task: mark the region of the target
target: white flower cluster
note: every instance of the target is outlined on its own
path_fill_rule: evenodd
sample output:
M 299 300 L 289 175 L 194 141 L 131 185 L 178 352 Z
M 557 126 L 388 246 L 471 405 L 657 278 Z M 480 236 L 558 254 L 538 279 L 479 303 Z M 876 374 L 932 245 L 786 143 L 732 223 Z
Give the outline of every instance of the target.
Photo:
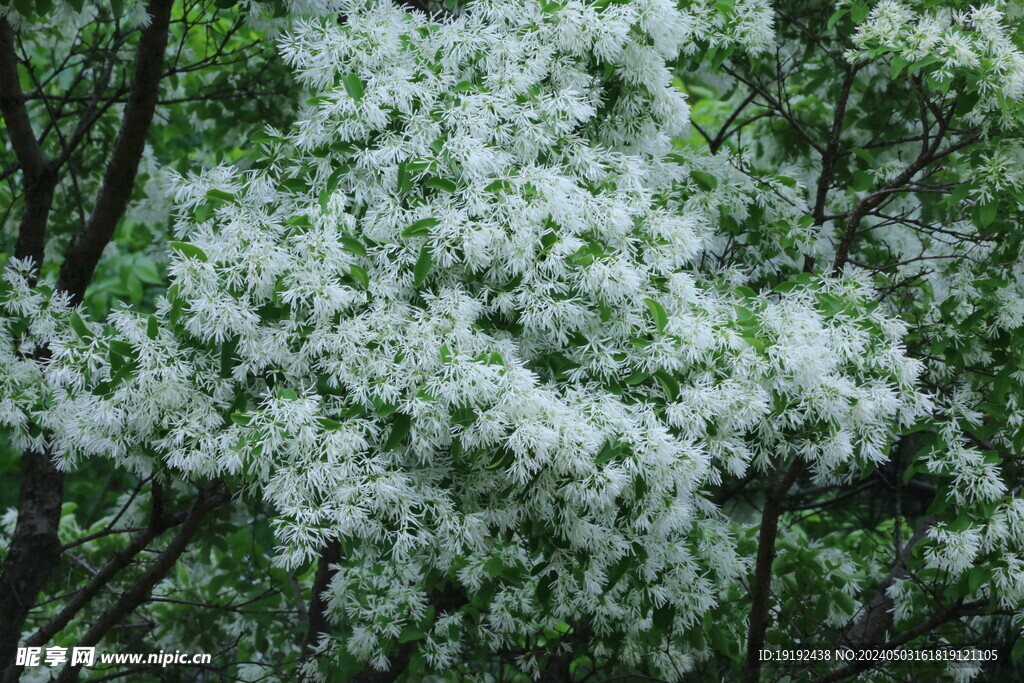
M 1003 10 L 1008 4 L 1002 1 L 966 6 L 962 9 L 947 7 L 928 7 L 928 3 L 910 3 L 899 0 L 882 0 L 872 8 L 865 22 L 860 25 L 853 39 L 856 46 L 847 56 L 852 62 L 888 51 L 905 65 L 927 66 L 935 69 L 935 77 L 947 83 L 967 73 L 973 73 L 980 98 L 973 112 L 973 123 L 987 122 L 986 115 L 1004 110 L 1003 101 L 1019 102 L 1024 95 L 1024 53 L 1014 41 L 1008 18 Z M 1016 126 L 1015 118 L 1006 116 L 1005 125 Z
M 697 51 L 697 40 L 712 48 L 735 48 L 754 54 L 761 53 L 774 43 L 774 11 L 769 0 L 728 0 L 724 3 L 711 0 L 686 0 L 679 4 L 685 20 L 687 45 L 682 48 L 687 55 Z

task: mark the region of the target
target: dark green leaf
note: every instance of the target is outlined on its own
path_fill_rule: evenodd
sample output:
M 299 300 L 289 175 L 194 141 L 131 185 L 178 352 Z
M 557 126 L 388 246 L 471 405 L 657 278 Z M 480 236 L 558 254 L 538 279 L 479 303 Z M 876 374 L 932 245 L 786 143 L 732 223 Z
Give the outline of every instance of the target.
M 392 451 L 398 448 L 411 430 L 411 417 L 402 413 L 395 413 L 392 422 L 390 433 L 382 448 L 385 451 Z

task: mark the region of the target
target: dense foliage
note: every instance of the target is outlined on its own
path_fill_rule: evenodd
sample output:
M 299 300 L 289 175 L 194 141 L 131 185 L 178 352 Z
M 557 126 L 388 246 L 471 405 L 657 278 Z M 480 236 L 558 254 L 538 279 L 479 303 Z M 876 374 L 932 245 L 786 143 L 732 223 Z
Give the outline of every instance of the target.
M 1024 444 L 1024 272 L 1019 224 L 1024 204 L 1024 9 L 1012 2 L 732 0 L 479 0 L 438 4 L 380 1 L 96 3 L 24 0 L 0 11 L 0 107 L 5 135 L 0 206 L 7 264 L 0 290 L 0 471 L 12 484 L 1 491 L 0 664 L 6 680 L 122 676 L 264 680 L 602 680 L 623 677 L 767 680 L 782 673 L 759 659 L 761 649 L 806 644 L 894 649 L 945 644 L 996 650 L 999 660 L 933 663 L 925 674 L 956 679 L 1014 671 L 1024 590 L 1024 513 L 1019 465 Z M 23 645 L 214 653 L 201 669 L 21 668 L 13 653 Z M 920 677 L 923 671 L 897 661 L 858 661 L 785 670 L 801 679 Z

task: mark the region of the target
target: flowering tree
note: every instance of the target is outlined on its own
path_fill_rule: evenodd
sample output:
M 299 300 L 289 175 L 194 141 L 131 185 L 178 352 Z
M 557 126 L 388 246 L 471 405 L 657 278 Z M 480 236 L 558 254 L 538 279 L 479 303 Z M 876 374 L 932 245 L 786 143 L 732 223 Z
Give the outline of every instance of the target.
M 85 289 L 126 208 L 151 121 L 173 16 L 189 31 L 213 10 L 152 1 L 140 28 L 132 89 L 91 216 L 64 250 L 56 280 L 47 279 L 47 220 L 60 175 L 37 137 L 17 71 L 14 27 L 33 21 L 21 9 L 3 20 L 3 116 L 23 187 L 18 243 L 0 292 L 4 344 L 0 422 L 22 457 L 20 501 L 4 560 L 3 654 L 10 663 L 16 644 L 115 642 L 114 626 L 141 618 L 164 648 L 225 649 L 218 667 L 241 679 L 420 680 L 425 677 L 568 680 L 633 673 L 675 681 L 689 672 L 754 681 L 768 676 L 760 650 L 797 643 L 898 646 L 977 642 L 969 626 L 1001 646 L 1017 642 L 1010 620 L 1024 596 L 1024 510 L 1015 481 L 1020 439 L 1021 296 L 1020 241 L 1012 229 L 1024 196 L 1019 136 L 1024 79 L 1020 9 L 998 5 L 844 3 L 823 14 L 816 2 L 498 1 L 432 6 L 372 0 L 281 6 L 299 18 L 270 20 L 268 7 L 243 5 L 253 28 L 274 34 L 302 92 L 297 113 L 258 131 L 242 156 L 223 147 L 244 126 L 232 119 L 204 146 L 213 162 L 172 173 L 169 233 L 148 238 L 167 252 L 166 287 L 109 309 Z M 72 509 L 61 514 L 62 479 L 103 466 L 136 486 L 86 527 Z M 825 663 L 816 674 L 829 681 L 857 675 L 878 662 Z M 62 568 L 79 548 L 101 567 L 90 574 Z M 53 568 L 77 581 L 68 598 L 46 580 Z M 93 672 L 65 666 L 61 681 Z

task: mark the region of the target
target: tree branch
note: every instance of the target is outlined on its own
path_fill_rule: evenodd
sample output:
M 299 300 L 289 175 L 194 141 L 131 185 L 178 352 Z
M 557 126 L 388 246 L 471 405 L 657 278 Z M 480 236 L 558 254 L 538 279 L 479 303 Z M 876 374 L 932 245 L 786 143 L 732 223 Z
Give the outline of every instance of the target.
M 781 502 L 804 468 L 804 462 L 797 458 L 784 473 L 777 474 L 772 484 L 766 493 L 759 532 L 754 581 L 751 590 L 751 609 L 748 627 L 748 638 L 745 663 L 742 680 L 746 683 L 757 683 L 760 677 L 761 663 L 758 655 L 763 646 L 769 619 L 770 588 L 773 564 L 776 552 L 776 541 L 778 530 L 778 521 L 782 511 Z
M 116 553 L 64 607 L 57 616 L 34 633 L 26 642 L 26 646 L 41 646 L 62 630 L 93 597 L 106 587 L 110 580 L 125 567 L 155 539 L 165 531 L 184 522 L 187 516 L 184 512 L 173 515 L 165 515 L 162 509 L 161 494 L 154 481 L 152 515 L 146 528 L 132 538 L 127 546 Z
M 141 158 L 145 147 L 145 140 L 154 116 L 163 66 L 164 53 L 168 40 L 168 28 L 173 0 L 151 0 L 147 9 L 151 19 L 140 35 L 132 86 L 124 111 L 121 125 L 94 209 L 82 231 L 73 238 L 66 252 L 57 283 L 58 289 L 70 293 L 73 303 L 80 303 L 101 256 L 128 204 Z
M 24 105 L 25 97 L 21 89 L 17 68 L 18 62 L 14 44 L 14 32 L 6 18 L 0 18 L 0 108 L 6 124 L 12 147 L 24 171 L 30 175 L 36 175 L 48 164 L 35 135 L 26 109 Z
M 927 634 L 947 622 L 956 620 L 964 616 L 975 616 L 983 612 L 989 604 L 989 600 L 980 600 L 969 603 L 960 602 L 947 609 L 940 611 L 916 626 L 902 632 L 885 643 L 878 646 L 879 650 L 895 650 L 919 637 Z M 823 683 L 842 680 L 878 665 L 880 662 L 869 659 L 855 661 L 835 671 L 829 673 L 816 679 L 816 683 Z
M 47 224 L 57 178 L 55 170 L 44 154 L 32 128 L 21 87 L 17 68 L 18 62 L 14 44 L 14 33 L 6 18 L 0 18 L 0 107 L 13 149 L 23 172 L 25 207 L 19 226 L 15 254 L 16 258 L 32 258 L 37 274 L 43 260 Z
M 940 120 L 939 127 L 929 148 L 923 149 L 919 157 L 901 173 L 882 188 L 862 198 L 852 212 L 841 235 L 833 267 L 833 274 L 840 274 L 850 258 L 850 251 L 862 219 L 881 204 L 892 193 L 899 192 L 910 182 L 917 173 L 929 165 L 977 141 L 980 137 L 976 133 L 949 145 L 940 151 L 940 147 L 948 130 L 953 113 L 952 109 L 946 117 Z
M 63 500 L 64 474 L 54 467 L 49 451 L 28 449 L 24 452 L 21 462 L 21 478 L 17 524 L 9 545 L 7 556 L 0 568 L 0 671 L 9 671 L 13 666 L 15 653 L 23 626 L 39 592 L 57 563 L 60 545 L 57 533 Z
M 111 629 L 147 600 L 152 590 L 174 566 L 200 528 L 207 515 L 230 499 L 227 487 L 220 481 L 200 493 L 197 501 L 190 509 L 176 534 L 147 570 L 124 592 L 114 605 L 101 614 L 78 642 L 79 647 L 94 647 Z M 58 683 L 77 681 L 81 673 L 81 667 L 67 665 L 57 679 Z
M 313 654 L 321 635 L 329 631 L 329 626 L 326 615 L 327 603 L 323 596 L 328 587 L 333 574 L 331 565 L 341 562 L 341 549 L 340 542 L 335 539 L 328 542 L 319 558 L 317 570 L 311 590 L 311 595 L 307 630 L 302 647 L 301 656 L 302 661 L 308 660 Z

